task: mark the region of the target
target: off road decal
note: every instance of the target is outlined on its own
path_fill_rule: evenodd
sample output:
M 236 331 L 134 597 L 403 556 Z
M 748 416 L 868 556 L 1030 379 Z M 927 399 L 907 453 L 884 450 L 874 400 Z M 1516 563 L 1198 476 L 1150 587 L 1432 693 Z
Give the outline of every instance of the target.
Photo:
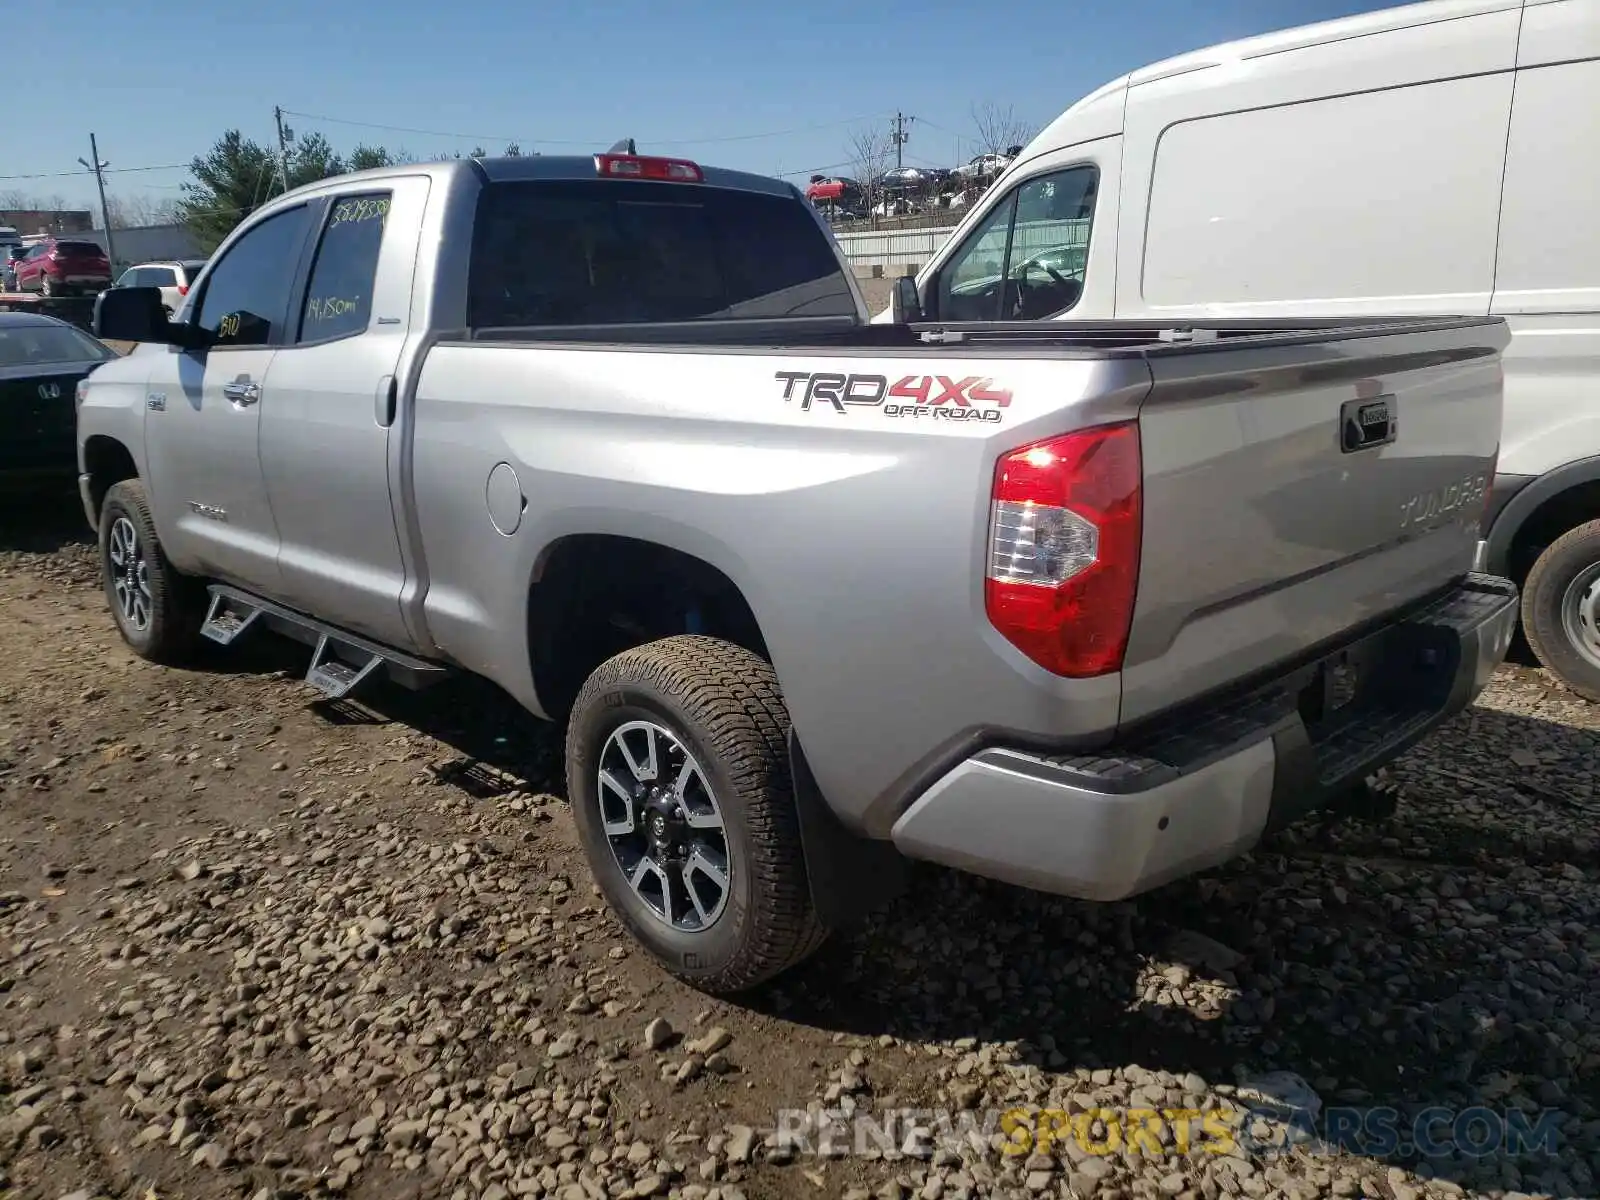
M 774 377 L 783 384 L 783 400 L 798 403 L 802 411 L 825 407 L 841 415 L 853 408 L 873 408 L 886 417 L 998 423 L 1013 397 L 1009 390 L 996 387 L 992 378 L 971 376 L 958 379 L 940 375 L 905 376 L 893 381 L 886 375 L 793 371 L 778 371 Z

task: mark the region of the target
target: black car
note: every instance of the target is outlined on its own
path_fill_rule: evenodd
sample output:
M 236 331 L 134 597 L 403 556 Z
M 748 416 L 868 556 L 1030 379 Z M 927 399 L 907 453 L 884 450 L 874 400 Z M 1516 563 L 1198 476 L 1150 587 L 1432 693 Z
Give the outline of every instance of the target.
M 117 357 L 116 352 L 80 329 L 51 317 L 29 313 L 0 312 L 0 478 L 73 476 L 76 472 L 76 385 L 102 363 Z

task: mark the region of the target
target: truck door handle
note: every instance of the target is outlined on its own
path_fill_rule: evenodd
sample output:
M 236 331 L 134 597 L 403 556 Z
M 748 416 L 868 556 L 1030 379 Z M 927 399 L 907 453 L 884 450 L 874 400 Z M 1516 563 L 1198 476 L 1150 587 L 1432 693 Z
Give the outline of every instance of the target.
M 223 388 L 224 396 L 237 407 L 245 407 L 258 403 L 260 396 L 260 386 L 244 376 L 234 381 L 225 384 Z

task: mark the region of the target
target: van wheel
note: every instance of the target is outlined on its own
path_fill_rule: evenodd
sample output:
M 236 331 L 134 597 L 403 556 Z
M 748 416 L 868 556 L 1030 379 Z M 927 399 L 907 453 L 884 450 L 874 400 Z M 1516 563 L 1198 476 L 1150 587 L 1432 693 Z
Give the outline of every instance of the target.
M 1538 660 L 1577 694 L 1590 701 L 1600 703 L 1600 521 L 1593 521 L 1567 532 L 1548 547 L 1536 561 L 1525 582 L 1522 600 L 1522 622 L 1527 640 Z
M 620 653 L 602 664 L 586 681 L 572 709 L 566 738 L 567 784 L 574 820 L 596 882 L 624 926 L 669 972 L 706 993 L 731 995 L 765 982 L 814 953 L 828 935 L 811 906 L 787 755 L 788 714 L 771 664 L 748 651 L 714 637 L 673 636 Z
M 190 658 L 198 646 L 205 612 L 205 591 L 200 582 L 178 572 L 167 560 L 157 536 L 143 483 L 133 478 L 114 485 L 105 496 L 100 521 L 100 556 L 105 591 L 114 619 L 125 642 L 140 658 L 171 665 Z

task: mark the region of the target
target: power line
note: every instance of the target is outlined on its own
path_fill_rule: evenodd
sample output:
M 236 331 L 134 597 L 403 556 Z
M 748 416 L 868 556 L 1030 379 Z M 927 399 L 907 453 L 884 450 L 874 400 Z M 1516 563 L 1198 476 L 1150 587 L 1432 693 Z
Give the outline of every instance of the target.
M 74 177 L 94 174 L 86 170 L 72 170 L 70 171 L 24 174 L 0 175 L 0 181 L 31 180 Z M 105 173 L 109 174 L 177 170 L 189 170 L 191 163 L 181 163 L 106 169 Z
M 570 139 L 511 137 L 425 129 L 346 119 L 284 109 L 282 114 L 312 121 L 463 141 L 473 141 L 481 144 L 492 143 L 591 147 L 605 143 L 606 139 Z M 651 139 L 635 138 L 636 142 L 664 145 L 697 145 L 759 140 L 839 127 L 877 118 L 867 117 L 854 117 L 786 129 L 746 134 L 698 138 L 671 138 Z
M 774 178 L 788 178 L 803 175 L 819 174 L 840 169 L 855 167 L 857 164 L 852 160 L 792 171 L 778 173 Z

